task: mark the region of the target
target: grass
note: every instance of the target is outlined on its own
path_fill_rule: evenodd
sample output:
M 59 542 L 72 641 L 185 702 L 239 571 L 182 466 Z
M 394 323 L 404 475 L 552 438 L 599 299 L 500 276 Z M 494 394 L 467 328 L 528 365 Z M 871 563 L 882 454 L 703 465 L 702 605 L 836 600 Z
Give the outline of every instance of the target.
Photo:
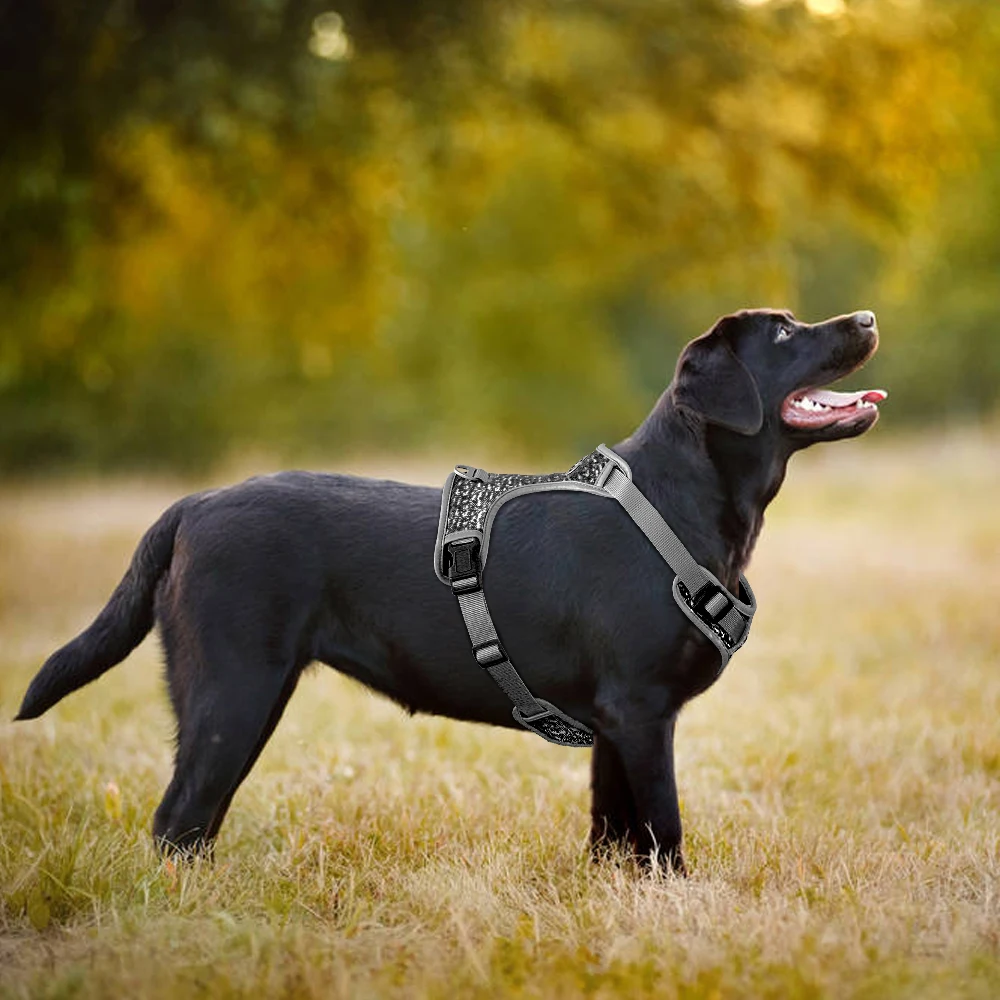
M 753 636 L 719 683 L 685 711 L 678 731 L 678 765 L 691 878 L 640 874 L 624 859 L 595 865 L 586 860 L 588 755 L 522 735 L 405 714 L 325 669 L 307 677 L 224 825 L 215 864 L 174 865 L 155 856 L 147 830 L 169 774 L 171 725 L 153 639 L 124 664 L 35 723 L 0 722 L 0 996 L 7 997 L 608 997 L 997 997 L 1000 991 L 1000 445 L 972 431 L 921 442 L 859 442 L 815 450 L 796 459 L 749 574 L 761 604 Z M 11 718 L 27 682 L 45 655 L 88 621 L 117 580 L 140 532 L 182 486 L 96 483 L 0 489 L 0 718 Z

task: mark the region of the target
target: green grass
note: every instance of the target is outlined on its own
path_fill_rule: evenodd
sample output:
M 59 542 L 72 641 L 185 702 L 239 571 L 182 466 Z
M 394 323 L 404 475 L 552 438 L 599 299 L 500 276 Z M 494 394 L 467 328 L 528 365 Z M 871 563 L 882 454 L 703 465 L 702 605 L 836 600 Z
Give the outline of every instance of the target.
M 307 675 L 269 747 L 236 798 L 219 842 L 216 864 L 172 865 L 153 852 L 147 829 L 170 772 L 171 726 L 154 642 L 36 723 L 0 723 L 0 996 L 81 997 L 573 997 L 997 997 L 1000 981 L 1000 446 L 969 432 L 920 443 L 861 442 L 819 449 L 796 458 L 749 573 L 761 604 L 753 636 L 716 687 L 686 709 L 678 731 L 678 765 L 691 878 L 640 874 L 625 860 L 594 865 L 586 859 L 588 756 L 523 735 L 405 714 L 325 669 Z M 182 487 L 120 484 L 10 487 L 0 491 L 0 716 L 7 720 L 43 657 L 88 621 L 118 578 L 141 530 Z

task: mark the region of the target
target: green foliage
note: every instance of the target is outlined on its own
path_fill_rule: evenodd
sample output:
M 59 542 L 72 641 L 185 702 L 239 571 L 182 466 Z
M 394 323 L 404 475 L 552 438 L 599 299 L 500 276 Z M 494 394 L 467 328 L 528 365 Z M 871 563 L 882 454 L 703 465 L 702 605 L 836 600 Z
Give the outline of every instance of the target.
M 1000 18 L 992 5 L 966 0 L 854 0 L 830 16 L 800 0 L 633 0 L 546 0 L 343 4 L 335 15 L 316 0 L 176 5 L 105 0 L 80 13 L 54 4 L 11 7 L 0 35 L 0 126 L 5 148 L 0 170 L 0 471 L 62 464 L 203 466 L 233 447 L 258 446 L 288 454 L 476 439 L 569 453 L 627 431 L 669 379 L 678 347 L 725 311 L 745 305 L 790 305 L 808 319 L 868 306 L 878 310 L 886 342 L 878 373 L 894 394 L 888 413 L 927 419 L 949 412 L 984 414 L 996 406 L 1000 351 L 994 335 L 1000 161 L 995 136 Z

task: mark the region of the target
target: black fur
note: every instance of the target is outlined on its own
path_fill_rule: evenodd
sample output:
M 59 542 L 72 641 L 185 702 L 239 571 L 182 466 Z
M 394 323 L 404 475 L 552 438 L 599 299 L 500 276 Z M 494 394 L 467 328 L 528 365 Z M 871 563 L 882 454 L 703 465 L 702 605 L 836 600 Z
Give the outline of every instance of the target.
M 154 835 L 162 845 L 187 851 L 211 845 L 234 794 L 275 727 L 303 669 L 313 660 L 330 664 L 412 710 L 514 728 L 509 700 L 474 662 L 454 597 L 434 576 L 432 558 L 441 494 L 437 489 L 339 475 L 287 472 L 185 498 L 168 510 L 144 537 L 122 582 L 91 627 L 48 659 L 26 694 L 18 719 L 32 719 L 124 658 L 158 621 L 179 729 L 175 773 L 154 820 Z M 671 573 L 615 501 L 565 491 L 517 498 L 497 518 L 484 585 L 505 647 L 532 691 L 594 728 L 592 843 L 624 842 L 646 859 L 657 850 L 682 871 L 681 830 L 673 763 L 673 733 L 679 708 L 713 682 L 719 657 L 713 646 L 685 619 L 671 598 Z M 878 333 L 855 314 L 810 327 L 786 314 L 758 310 L 729 316 L 683 351 L 674 380 L 639 429 L 615 448 L 632 466 L 635 481 L 703 565 L 734 590 L 793 451 L 817 441 L 858 435 L 874 423 L 874 412 L 822 432 L 793 431 L 779 419 L 782 400 L 796 389 L 828 383 L 860 365 L 875 349 Z M 776 344 L 774 334 L 780 324 L 795 330 L 793 339 Z

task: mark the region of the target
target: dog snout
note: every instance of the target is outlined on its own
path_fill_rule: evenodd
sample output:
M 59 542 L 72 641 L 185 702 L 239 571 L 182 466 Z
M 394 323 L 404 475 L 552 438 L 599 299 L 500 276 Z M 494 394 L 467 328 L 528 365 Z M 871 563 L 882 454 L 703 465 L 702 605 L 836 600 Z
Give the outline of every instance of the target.
M 875 313 L 869 310 L 863 310 L 855 313 L 849 318 L 853 321 L 854 331 L 849 338 L 857 345 L 857 349 L 863 353 L 863 357 L 866 361 L 877 349 L 879 340 L 879 333 Z

